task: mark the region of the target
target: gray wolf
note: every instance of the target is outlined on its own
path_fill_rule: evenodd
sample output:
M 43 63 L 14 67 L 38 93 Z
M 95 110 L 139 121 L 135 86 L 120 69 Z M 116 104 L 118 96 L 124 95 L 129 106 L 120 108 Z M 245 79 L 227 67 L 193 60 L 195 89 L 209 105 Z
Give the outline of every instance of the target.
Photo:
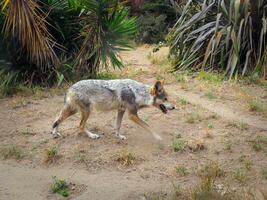
M 130 79 L 120 79 L 116 80 L 83 80 L 76 83 L 70 87 L 65 96 L 65 104 L 59 116 L 53 124 L 53 128 L 52 133 L 54 137 L 62 136 L 58 131 L 58 126 L 66 119 L 80 110 L 81 116 L 81 120 L 79 126 L 80 132 L 85 132 L 89 137 L 94 139 L 99 138 L 99 135 L 92 133 L 85 128 L 86 122 L 93 109 L 102 110 L 102 111 L 117 110 L 117 117 L 115 126 L 116 132 L 116 136 L 122 139 L 126 139 L 126 137 L 120 133 L 121 124 L 124 113 L 128 111 L 130 121 L 131 120 L 152 134 L 156 139 L 160 140 L 162 138 L 151 129 L 148 124 L 139 118 L 138 114 L 138 110 L 144 107 L 154 106 L 160 110 L 165 114 L 170 110 L 175 109 L 174 105 L 168 102 L 167 94 L 163 86 L 164 85 L 163 81 L 157 81 L 154 85 L 150 86 Z

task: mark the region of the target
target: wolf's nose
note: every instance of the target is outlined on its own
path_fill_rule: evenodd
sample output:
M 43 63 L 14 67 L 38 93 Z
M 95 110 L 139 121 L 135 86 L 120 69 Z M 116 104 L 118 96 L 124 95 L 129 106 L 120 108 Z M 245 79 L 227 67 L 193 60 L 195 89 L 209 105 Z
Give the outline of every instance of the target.
M 174 106 L 170 109 L 174 110 L 175 108 L 175 106 Z

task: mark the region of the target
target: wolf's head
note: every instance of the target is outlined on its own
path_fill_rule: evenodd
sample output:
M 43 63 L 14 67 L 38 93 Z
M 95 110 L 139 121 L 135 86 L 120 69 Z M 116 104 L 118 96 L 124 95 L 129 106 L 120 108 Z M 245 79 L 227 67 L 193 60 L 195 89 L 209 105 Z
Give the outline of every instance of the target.
M 164 80 L 160 81 L 156 81 L 156 83 L 152 86 L 150 91 L 150 95 L 153 96 L 153 106 L 157 107 L 159 109 L 165 114 L 169 113 L 168 112 L 168 110 L 172 110 L 175 109 L 175 106 L 169 102 L 168 101 L 168 96 L 165 90 L 164 89 L 163 84 L 164 86 Z

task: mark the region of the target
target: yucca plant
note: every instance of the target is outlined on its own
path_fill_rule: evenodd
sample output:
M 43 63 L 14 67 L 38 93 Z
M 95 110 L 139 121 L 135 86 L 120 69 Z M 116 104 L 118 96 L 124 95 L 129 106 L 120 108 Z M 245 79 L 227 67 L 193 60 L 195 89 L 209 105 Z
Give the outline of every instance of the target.
M 204 70 L 212 70 L 225 71 L 225 74 L 230 78 L 239 74 L 244 75 L 253 73 L 266 78 L 266 68 L 265 61 L 267 57 L 266 40 L 267 23 L 266 20 L 267 2 L 263 0 L 209 0 L 197 1 L 189 0 L 183 9 L 182 14 L 174 26 L 168 37 L 171 47 L 170 53 L 175 57 L 175 70 L 183 69 Z
M 129 50 L 131 46 L 129 45 L 128 41 L 129 37 L 133 36 L 136 31 L 136 19 L 128 17 L 129 13 L 127 9 L 123 7 L 115 0 L 88 0 L 84 2 L 84 11 L 79 24 L 83 27 L 80 32 L 80 38 L 82 38 L 83 42 L 82 46 L 79 52 L 77 60 L 77 65 L 81 72 L 91 70 L 89 74 L 95 74 L 101 65 L 106 67 L 110 64 L 114 67 L 122 68 L 123 64 L 118 53 L 122 50 Z
M 0 85 L 11 87 L 12 84 L 40 84 L 47 85 L 62 81 L 66 76 L 83 78 L 94 77 L 103 63 L 103 66 L 123 67 L 123 63 L 119 56 L 119 51 L 131 48 L 127 39 L 135 34 L 136 28 L 135 18 L 128 17 L 128 10 L 121 5 L 118 0 L 29 0 L 25 1 L 17 0 L 0 0 L 0 24 L 3 28 L 3 35 L 0 33 L 0 41 L 1 49 L 6 49 L 6 51 L 1 53 L 5 60 L 9 61 L 11 65 L 4 64 L 0 66 Z M 5 77 L 9 80 L 4 82 Z

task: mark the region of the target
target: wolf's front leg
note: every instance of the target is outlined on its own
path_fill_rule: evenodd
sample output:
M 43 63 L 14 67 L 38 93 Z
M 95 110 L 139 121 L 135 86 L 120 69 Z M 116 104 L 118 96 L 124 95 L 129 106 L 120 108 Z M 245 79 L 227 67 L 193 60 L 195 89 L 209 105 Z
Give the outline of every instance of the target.
M 125 112 L 125 110 L 118 110 L 115 128 L 116 130 L 116 136 L 122 140 L 128 139 L 126 137 L 126 136 L 120 134 L 120 131 L 122 119 Z
M 137 114 L 138 113 L 130 113 L 129 116 L 130 119 L 137 124 L 149 132 L 153 135 L 155 139 L 160 140 L 162 140 L 161 136 L 160 136 L 151 129 L 147 123 L 142 120 L 141 120 Z

